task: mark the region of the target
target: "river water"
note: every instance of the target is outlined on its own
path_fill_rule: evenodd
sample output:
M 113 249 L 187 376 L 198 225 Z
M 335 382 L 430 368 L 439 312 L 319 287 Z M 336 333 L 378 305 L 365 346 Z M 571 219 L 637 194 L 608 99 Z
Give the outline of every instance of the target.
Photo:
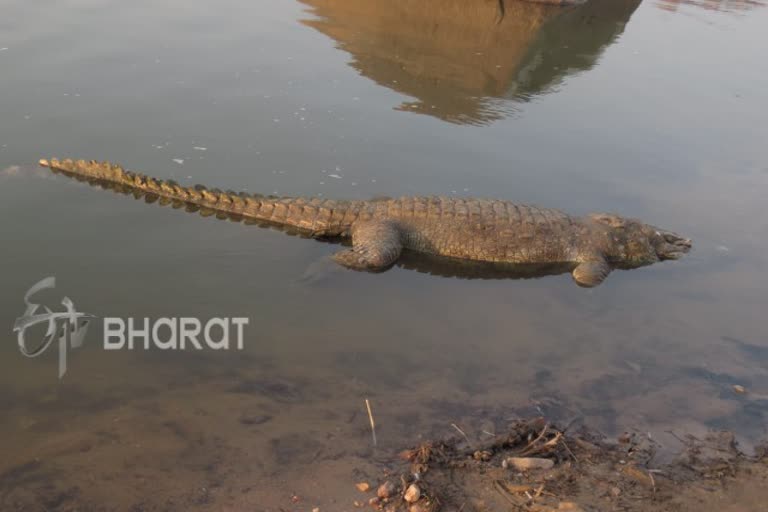
M 768 183 L 768 67 L 764 66 L 768 12 L 762 1 L 595 0 L 572 10 L 493 0 L 342 0 L 183 2 L 80 0 L 32 2 L 5 0 L 0 22 L 0 326 L 5 326 L 0 351 L 0 510 L 326 510 L 345 509 L 356 494 L 350 482 L 377 475 L 397 451 L 423 439 L 456 434 L 452 422 L 476 439 L 514 417 L 542 414 L 562 423 L 578 422 L 613 436 L 629 430 L 651 434 L 665 448 L 674 448 L 674 434 L 731 428 L 746 448 L 764 436 L 768 404 L 768 342 L 764 316 L 768 302 L 768 215 L 764 212 Z M 613 210 L 692 237 L 695 250 L 680 261 L 614 274 L 595 290 L 578 289 L 567 275 L 528 279 L 465 279 L 400 267 L 375 275 L 339 270 L 325 263 L 335 246 L 153 205 L 35 169 L 38 157 L 104 158 L 167 179 L 256 192 L 346 198 L 424 194 L 497 197 L 582 213 Z M 31 360 L 21 356 L 12 326 L 25 308 L 23 294 L 45 276 L 56 276 L 56 286 L 37 301 L 59 312 L 64 295 L 81 311 L 101 317 L 248 317 L 243 350 L 103 350 L 100 321 L 93 322 L 82 347 L 69 352 L 67 374 L 59 380 L 56 347 Z M 378 438 L 373 447 L 364 399 L 370 399 Z

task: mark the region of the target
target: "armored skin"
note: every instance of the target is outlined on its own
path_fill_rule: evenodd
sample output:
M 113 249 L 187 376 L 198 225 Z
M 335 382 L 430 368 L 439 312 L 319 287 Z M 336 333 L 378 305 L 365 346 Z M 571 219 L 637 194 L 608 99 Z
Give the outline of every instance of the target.
M 157 200 L 206 215 L 210 214 L 288 228 L 312 238 L 351 239 L 351 248 L 341 250 L 334 255 L 335 261 L 351 269 L 375 272 L 385 271 L 397 262 L 404 250 L 445 258 L 506 266 L 555 265 L 570 270 L 576 283 L 585 287 L 598 286 L 614 268 L 631 269 L 681 257 L 691 249 L 691 240 L 630 218 L 602 213 L 573 217 L 557 210 L 491 199 L 448 197 L 408 197 L 362 201 L 333 200 L 320 198 L 280 197 L 210 190 L 203 186 L 184 187 L 176 183 L 133 173 L 109 162 L 40 159 L 40 165 L 59 173 L 125 192 L 143 195 L 151 202 Z

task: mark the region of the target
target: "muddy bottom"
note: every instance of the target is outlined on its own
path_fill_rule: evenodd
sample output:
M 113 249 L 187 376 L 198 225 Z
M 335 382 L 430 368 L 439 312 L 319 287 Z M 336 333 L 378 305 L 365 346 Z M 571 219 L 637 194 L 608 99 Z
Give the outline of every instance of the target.
M 348 383 L 344 393 L 330 395 L 300 379 L 281 378 L 264 368 L 264 375 L 241 379 L 212 374 L 201 381 L 181 379 L 162 391 L 148 386 L 127 400 L 114 388 L 104 388 L 99 402 L 77 393 L 73 385 L 58 392 L 70 394 L 67 405 L 89 413 L 75 415 L 65 424 L 55 396 L 46 397 L 49 413 L 41 414 L 35 402 L 26 414 L 15 409 L 15 445 L 5 448 L 0 467 L 0 511 L 292 511 L 346 511 L 379 509 L 388 511 L 617 510 L 759 511 L 768 498 L 768 471 L 759 444 L 751 457 L 740 452 L 731 434 L 723 432 L 695 437 L 679 432 L 669 433 L 662 443 L 646 430 L 607 437 L 590 429 L 577 419 L 557 425 L 542 419 L 523 420 L 510 406 L 472 405 L 460 400 L 431 403 L 409 401 L 407 391 L 370 400 L 378 438 L 375 446 L 365 402 L 348 398 L 365 394 L 359 383 Z M 392 483 L 385 500 L 378 497 L 379 488 L 388 481 Z M 213 393 L 215 400 L 198 400 Z

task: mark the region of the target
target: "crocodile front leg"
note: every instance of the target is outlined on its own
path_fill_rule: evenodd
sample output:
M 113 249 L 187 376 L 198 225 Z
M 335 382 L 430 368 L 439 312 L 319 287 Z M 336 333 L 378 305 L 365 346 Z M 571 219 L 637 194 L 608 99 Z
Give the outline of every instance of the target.
M 386 270 L 396 262 L 402 251 L 402 234 L 395 222 L 388 220 L 369 220 L 365 221 L 355 221 L 352 226 L 352 248 L 335 253 L 332 258 L 338 263 L 350 269 L 363 271 L 378 272 Z
M 602 256 L 596 255 L 589 259 L 578 264 L 572 272 L 572 276 L 577 284 L 582 287 L 589 288 L 597 286 L 602 283 L 605 278 L 609 275 L 612 269 Z

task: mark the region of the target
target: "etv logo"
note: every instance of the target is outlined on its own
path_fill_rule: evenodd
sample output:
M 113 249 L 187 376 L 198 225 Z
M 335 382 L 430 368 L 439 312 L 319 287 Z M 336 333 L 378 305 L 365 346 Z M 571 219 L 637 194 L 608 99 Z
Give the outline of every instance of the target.
M 39 313 L 41 306 L 30 301 L 33 295 L 42 290 L 55 288 L 55 277 L 47 277 L 31 287 L 24 296 L 24 301 L 27 307 L 23 315 L 16 319 L 13 330 L 18 333 L 17 338 L 20 351 L 26 357 L 36 357 L 45 352 L 54 340 L 58 340 L 59 352 L 59 380 L 63 377 L 67 370 L 67 348 L 77 348 L 82 346 L 91 318 L 96 318 L 92 315 L 77 312 L 73 303 L 68 297 L 64 297 L 60 303 L 67 309 L 62 312 L 54 312 L 46 306 L 42 306 L 45 312 Z M 28 347 L 25 335 L 28 328 L 41 323 L 47 323 L 48 327 L 42 342 L 32 349 Z

